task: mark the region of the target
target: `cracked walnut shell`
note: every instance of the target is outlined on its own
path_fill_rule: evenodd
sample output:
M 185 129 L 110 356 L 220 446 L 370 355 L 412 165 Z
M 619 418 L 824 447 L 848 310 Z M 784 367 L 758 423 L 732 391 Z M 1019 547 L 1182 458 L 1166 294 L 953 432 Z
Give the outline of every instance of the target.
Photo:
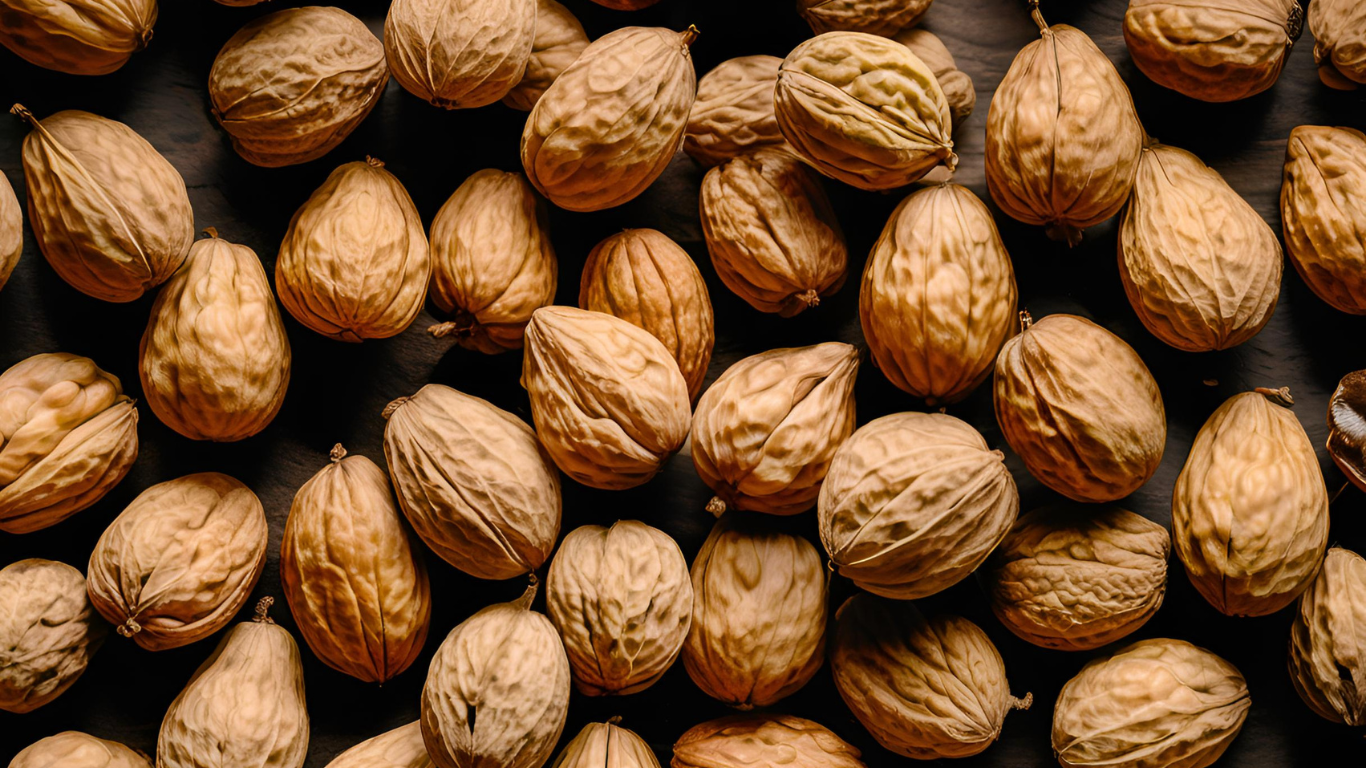
M 60 562 L 34 558 L 21 560 L 0 568 L 0 710 L 20 714 L 36 710 L 61 696 L 85 671 L 90 661 L 105 639 L 108 629 L 94 610 L 87 595 L 85 578 L 77 569 Z
M 1291 262 L 1306 284 L 1317 296 L 1337 310 L 1358 315 L 1366 315 L 1366 205 L 1362 202 L 1366 189 L 1366 134 L 1352 128 L 1304 125 L 1292 129 L 1288 143 L 1280 201 L 1281 217 L 1287 252 Z
M 674 745 L 671 768 L 768 768 L 779 765 L 795 768 L 865 768 L 858 749 L 818 723 L 789 715 L 774 713 L 753 713 L 729 716 L 699 724 L 685 732 Z
M 0 0 L 0 44 L 32 64 L 60 72 L 77 75 L 104 75 L 118 70 L 136 53 L 147 47 L 151 40 L 159 9 L 157 0 Z
M 1292 628 L 1289 649 L 1289 669 L 1292 682 L 1301 699 L 1316 713 L 1331 721 L 1355 727 L 1366 726 L 1366 625 L 1366 560 L 1356 553 L 1337 547 L 1328 549 L 1322 568 L 1301 598 Z
M 765 54 L 733 58 L 722 62 L 702 77 L 698 84 L 697 97 L 689 117 L 684 140 L 684 151 L 703 166 L 712 167 L 751 151 L 768 147 L 792 152 L 778 126 L 775 114 L 774 92 L 782 59 Z
M 392 0 L 384 25 L 384 53 L 394 78 L 407 91 L 434 105 L 447 109 L 475 108 L 499 101 L 522 78 L 531 55 L 538 21 L 537 0 Z

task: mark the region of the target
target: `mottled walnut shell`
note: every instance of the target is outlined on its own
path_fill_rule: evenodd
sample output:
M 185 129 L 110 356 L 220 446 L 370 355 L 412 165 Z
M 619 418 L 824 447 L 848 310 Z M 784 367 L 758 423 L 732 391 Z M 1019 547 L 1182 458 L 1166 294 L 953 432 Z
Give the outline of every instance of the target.
M 706 722 L 693 727 L 683 734 L 674 745 L 671 768 L 768 768 L 779 765 L 789 768 L 864 768 L 859 750 L 816 722 L 783 714 L 755 714 L 734 715 Z
M 890 36 L 895 40 L 905 45 L 931 68 L 949 104 L 954 130 L 958 129 L 972 113 L 976 104 L 976 91 L 971 77 L 957 67 L 954 57 L 939 37 L 927 30 L 916 28 L 909 28 Z
M 141 51 L 150 43 L 158 13 L 158 0 L 0 0 L 0 16 L 5 19 L 0 28 L 0 44 L 32 64 L 60 72 L 77 75 L 104 75 L 120 69 L 134 53 Z
M 767 147 L 793 152 L 779 129 L 774 111 L 774 92 L 782 59 L 766 55 L 752 55 L 725 60 L 699 80 L 696 100 L 689 116 L 684 143 L 684 151 L 698 162 L 707 167 L 718 165 L 747 152 Z
M 384 51 L 392 76 L 404 89 L 436 106 L 451 109 L 480 107 L 501 100 L 525 73 L 537 28 L 537 0 L 392 0 L 384 26 Z
M 1309 26 L 1315 39 L 1314 60 L 1319 67 L 1319 76 L 1324 84 L 1340 90 L 1354 90 L 1366 82 L 1366 6 L 1357 0 L 1314 0 L 1309 6 L 1308 16 Z
M 1366 135 L 1357 129 L 1307 125 L 1293 128 L 1288 142 L 1280 202 L 1281 217 L 1287 252 L 1291 262 L 1306 284 L 1320 298 L 1339 311 L 1366 316 Z
M 86 580 L 77 569 L 63 563 L 35 558 L 16 561 L 0 569 L 0 710 L 20 714 L 36 710 L 60 696 L 81 676 L 106 637 L 108 628 L 95 612 L 87 596 Z
M 76 731 L 66 731 L 42 739 L 21 750 L 9 764 L 9 768 L 151 768 L 151 763 L 145 756 L 120 743 L 101 739 Z
M 579 57 L 590 41 L 581 24 L 570 10 L 555 0 L 536 0 L 536 14 L 535 33 L 531 53 L 521 79 L 502 99 L 503 104 L 513 109 L 529 112 L 555 79 Z
M 896 33 L 916 24 L 929 8 L 934 0 L 797 0 L 797 12 L 805 19 L 816 34 L 839 30 L 860 32 L 891 37 Z
M 346 750 L 327 764 L 326 768 L 434 768 L 435 764 L 428 755 L 419 722 L 415 721 L 409 724 L 368 739 Z
M 609 723 L 589 723 L 565 747 L 553 763 L 551 768 L 661 768 L 650 746 L 638 734 L 614 724 L 621 718 L 616 717 Z
M 4 174 L 0 172 L 0 290 L 4 287 L 22 254 L 23 246 L 23 213 L 13 189 Z
M 1292 683 L 1302 699 L 1314 712 L 1331 721 L 1355 727 L 1366 725 L 1366 599 L 1366 559 L 1348 550 L 1335 547 L 1328 550 L 1321 570 L 1301 598 L 1292 628 L 1289 649 L 1289 667 Z

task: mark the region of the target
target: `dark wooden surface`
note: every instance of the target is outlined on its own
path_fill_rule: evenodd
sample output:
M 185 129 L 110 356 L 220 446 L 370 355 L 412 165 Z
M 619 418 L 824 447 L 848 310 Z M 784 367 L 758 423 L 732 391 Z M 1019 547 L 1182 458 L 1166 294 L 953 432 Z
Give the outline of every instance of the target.
M 282 0 L 239 10 L 200 0 L 163 1 L 153 45 L 114 75 L 85 79 L 39 70 L 0 48 L 0 101 L 20 101 L 39 116 L 75 107 L 127 122 L 178 167 L 188 186 L 197 224 L 255 249 L 269 270 L 292 212 L 337 164 L 375 154 L 406 184 L 427 223 L 462 179 L 480 167 L 519 168 L 517 148 L 524 115 L 500 106 L 449 113 L 429 106 L 392 83 L 376 110 L 345 143 L 321 160 L 285 169 L 259 169 L 239 159 L 209 114 L 205 82 L 219 46 L 248 19 L 298 2 Z M 517 384 L 520 354 L 484 357 L 427 337 L 425 314 L 398 338 L 352 345 L 329 341 L 285 317 L 294 352 L 294 375 L 282 412 L 266 432 L 238 444 L 216 445 L 183 440 L 142 408 L 140 458 L 129 476 L 100 503 L 57 527 L 22 537 L 0 535 L 0 564 L 31 556 L 58 559 L 83 568 L 102 529 L 139 491 L 154 483 L 196 471 L 222 470 L 246 482 L 261 497 L 271 521 L 270 561 L 256 593 L 279 595 L 278 541 L 294 491 L 321 466 L 335 441 L 381 463 L 382 407 L 433 381 L 483 396 L 529 420 L 526 396 Z M 1296 414 L 1318 449 L 1330 494 L 1344 482 L 1324 450 L 1326 401 L 1341 374 L 1366 366 L 1366 320 L 1337 313 L 1316 299 L 1288 266 L 1275 317 L 1256 339 L 1228 352 L 1192 355 L 1170 349 L 1146 333 L 1126 301 L 1117 276 L 1114 220 L 1088 231 L 1083 246 L 1069 250 L 997 212 L 997 221 L 1014 260 L 1022 303 L 1037 318 L 1060 310 L 1087 315 L 1133 344 L 1159 380 L 1170 424 L 1165 456 L 1157 475 L 1125 503 L 1160 524 L 1170 523 L 1170 493 L 1196 430 L 1223 399 L 1254 386 L 1290 386 Z M 1291 128 L 1306 123 L 1366 126 L 1366 95 L 1331 92 L 1317 82 L 1307 29 L 1273 90 L 1227 106 L 1198 103 L 1153 85 L 1133 66 L 1120 36 L 1125 0 L 1044 1 L 1050 22 L 1078 25 L 1105 50 L 1133 91 L 1140 115 L 1153 137 L 1193 151 L 1215 167 L 1279 231 L 1277 203 L 1285 143 Z M 716 310 L 717 342 L 708 381 L 743 356 L 772 348 L 837 339 L 860 344 L 856 278 L 887 216 L 904 193 L 867 193 L 827 182 L 850 243 L 851 278 L 840 293 L 793 320 L 758 314 L 716 280 L 701 239 L 695 205 L 702 172 L 682 154 L 650 190 L 626 206 L 589 215 L 552 210 L 550 232 L 560 258 L 559 303 L 574 304 L 583 259 L 596 241 L 624 227 L 657 227 L 689 249 L 706 276 Z M 1219 765 L 1235 768 L 1358 766 L 1366 761 L 1361 735 L 1321 720 L 1300 703 L 1287 677 L 1285 656 L 1291 610 L 1260 619 L 1226 619 L 1202 602 L 1174 559 L 1166 605 L 1133 639 L 1166 635 L 1187 639 L 1230 659 L 1247 677 L 1254 703 L 1246 727 Z M 0 764 L 35 739 L 66 729 L 84 730 L 152 753 L 163 711 L 219 638 L 155 655 L 113 635 L 80 681 L 59 700 L 27 716 L 0 713 Z M 90 356 L 140 396 L 135 356 L 153 296 L 125 305 L 102 304 L 67 287 L 45 263 L 29 236 L 18 270 L 0 295 L 0 369 L 38 352 L 65 351 Z M 415 719 L 427 661 L 448 630 L 482 605 L 516 598 L 524 582 L 480 583 L 430 556 L 435 606 L 427 649 L 413 668 L 381 689 L 333 672 L 304 650 L 312 736 L 307 766 L 320 766 L 354 743 Z M 810 33 L 788 0 L 664 0 L 646 12 L 614 13 L 582 0 L 564 0 L 594 37 L 624 25 L 699 26 L 703 34 L 692 49 L 699 76 L 727 57 L 759 53 L 783 56 Z M 1034 693 L 1034 708 L 1008 717 L 999 743 L 961 766 L 1052 766 L 1049 731 L 1056 692 L 1093 654 L 1040 650 L 1013 637 L 992 616 L 972 579 L 923 602 L 927 610 L 961 612 L 983 627 L 1000 647 L 1015 695 Z M 982 168 L 985 118 L 992 93 L 1018 50 L 1038 36 L 1021 0 L 938 0 L 926 18 L 977 84 L 978 110 L 958 132 L 959 180 L 987 199 Z M 685 448 L 651 484 L 629 492 L 600 492 L 565 482 L 564 529 L 637 517 L 674 535 L 691 559 L 712 523 L 702 507 L 710 494 L 695 475 Z M 573 698 L 565 740 L 588 722 L 619 714 L 667 760 L 672 740 L 692 725 L 728 712 L 694 687 L 679 663 L 651 690 L 626 698 Z M 826 667 L 808 686 L 773 709 L 816 719 L 859 747 L 872 767 L 907 763 L 879 748 L 839 701 Z M 857 385 L 859 421 L 920 407 L 866 362 Z M 1366 550 L 1366 497 L 1350 488 L 1332 505 L 1332 543 Z M 0 120 L 0 167 L 24 199 L 19 149 L 25 128 L 7 116 Z M 989 386 L 948 412 L 967 420 L 1008 453 L 992 414 Z M 1026 510 L 1054 499 L 1009 456 Z M 387 2 L 339 0 L 380 35 Z M 816 539 L 814 513 L 772 523 Z M 832 607 L 853 592 L 838 577 L 832 585 Z M 281 600 L 274 617 L 295 630 Z

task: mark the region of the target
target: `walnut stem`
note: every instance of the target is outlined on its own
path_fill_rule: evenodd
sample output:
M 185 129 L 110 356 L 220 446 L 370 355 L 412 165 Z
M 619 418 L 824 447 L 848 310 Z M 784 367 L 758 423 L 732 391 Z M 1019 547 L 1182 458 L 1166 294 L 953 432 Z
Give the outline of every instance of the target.
M 1052 33 L 1049 26 L 1042 15 L 1040 8 L 1039 0 L 1029 0 L 1030 13 L 1031 17 L 1039 28 L 1041 33 L 1046 34 Z
M 1027 694 L 1022 698 L 1018 698 L 1011 696 L 1009 699 L 1009 705 L 1011 709 L 1018 710 L 1027 710 L 1032 706 L 1033 700 L 1032 692 Z
M 606 720 L 606 724 L 611 725 L 619 725 L 622 720 L 622 715 L 614 715 Z
M 808 290 L 796 296 L 797 299 L 803 302 L 809 307 L 814 307 L 820 305 L 820 298 L 818 293 L 813 289 L 808 289 Z
M 714 496 L 708 502 L 705 507 L 705 511 L 718 518 L 727 511 L 727 505 L 725 501 L 718 496 Z
M 137 50 L 143 50 L 147 48 L 153 37 L 153 27 L 147 27 L 139 34 Z
M 690 47 L 700 34 L 700 30 L 694 25 L 690 25 L 684 32 L 680 33 L 684 45 Z
M 1289 41 L 1286 46 L 1288 50 L 1300 37 L 1303 31 L 1304 13 L 1303 9 L 1298 2 L 1292 3 L 1287 21 L 1287 34 Z
M 378 168 L 384 168 L 384 163 L 380 160 L 372 156 L 367 155 L 366 159 L 366 163 L 371 167 Z
M 394 413 L 410 399 L 409 397 L 400 397 L 387 405 L 383 410 L 381 416 L 386 420 L 390 419 Z
M 436 338 L 444 338 L 448 336 L 464 336 L 472 334 L 475 325 L 472 321 L 467 323 L 463 322 L 450 321 L 431 325 L 427 330 L 430 334 Z
M 523 594 L 514 603 L 519 607 L 525 610 L 529 610 L 535 598 L 539 585 L 539 581 L 536 574 L 532 573 L 528 575 L 528 585 Z
M 1291 395 L 1288 387 L 1281 387 L 1278 389 L 1259 387 L 1254 390 L 1276 404 L 1289 408 L 1294 406 L 1294 401 Z
M 1330 507 L 1352 484 L 1350 481 L 1347 481 L 1337 490 L 1329 500 Z
M 274 621 L 267 615 L 269 608 L 274 604 L 274 599 L 271 595 L 260 598 L 255 608 L 255 614 L 252 621 L 256 623 L 267 624 L 274 624 Z
M 1019 320 L 1021 324 L 1021 330 L 1022 332 L 1029 329 L 1033 323 L 1032 317 L 1027 309 L 1019 312 Z
M 339 463 L 347 454 L 347 452 L 341 443 L 336 443 L 330 453 L 330 458 L 333 463 Z
M 10 113 L 18 117 L 31 125 L 36 125 L 37 121 L 31 112 L 21 104 L 16 103 L 10 108 Z
M 123 624 L 116 627 L 116 633 L 124 638 L 131 637 L 139 632 L 143 629 L 133 617 L 129 617 Z
M 202 234 L 212 239 L 218 239 L 218 233 L 215 227 L 207 227 L 202 230 Z

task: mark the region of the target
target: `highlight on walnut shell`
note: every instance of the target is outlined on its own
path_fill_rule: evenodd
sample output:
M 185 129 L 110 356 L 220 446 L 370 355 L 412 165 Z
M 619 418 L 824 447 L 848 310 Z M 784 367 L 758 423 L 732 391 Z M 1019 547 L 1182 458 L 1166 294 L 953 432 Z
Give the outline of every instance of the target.
M 415 721 L 356 744 L 340 754 L 327 764 L 326 768 L 434 768 L 435 764 L 428 755 L 419 722 Z
M 1309 27 L 1315 39 L 1314 58 L 1321 81 L 1327 86 L 1341 90 L 1354 90 L 1366 83 L 1366 7 L 1355 0 L 1316 0 L 1309 5 L 1308 15 Z
M 797 10 L 816 34 L 839 30 L 861 32 L 889 37 L 918 23 L 934 0 L 797 0 Z
M 97 615 L 87 595 L 86 580 L 79 570 L 61 562 L 33 558 L 16 561 L 0 568 L 0 710 L 17 714 L 31 712 L 57 699 L 79 679 L 106 638 L 108 627 Z
M 62 111 L 40 120 L 18 103 L 10 111 L 33 127 L 24 140 L 22 157 L 26 184 L 29 223 L 39 250 L 61 278 L 86 295 L 109 302 L 129 303 L 168 279 L 184 261 L 194 237 L 193 213 L 182 176 L 152 145 L 125 124 L 79 110 Z
M 429 292 L 432 302 L 449 320 L 428 328 L 438 338 L 453 337 L 460 346 L 492 355 L 522 346 L 525 327 L 534 311 L 553 302 L 558 272 L 556 255 L 550 240 L 544 204 L 521 173 L 484 169 L 469 176 L 440 208 L 432 222 L 430 244 L 432 266 Z
M 1237 736 L 1247 716 L 1251 701 L 1246 681 L 1235 667 L 1213 653 L 1181 640 L 1160 638 L 1140 641 L 1109 656 L 1091 661 L 1062 688 L 1055 705 L 1051 737 L 1053 750 L 1063 768 L 1087 768 L 1122 765 L 1206 767 L 1215 763 Z
M 118 70 L 136 53 L 146 48 L 152 39 L 159 8 L 156 0 L 0 0 L 0 14 L 6 22 L 0 26 L 0 43 L 21 58 L 37 66 L 72 75 L 104 75 Z
M 1033 476 L 1048 487 L 1078 502 L 1109 502 L 1125 497 L 1143 485 L 1155 472 L 1161 460 L 1166 438 L 1166 413 L 1156 381 L 1136 352 L 1124 340 L 1084 318 L 1063 314 L 1048 316 L 1036 323 L 1022 311 L 1023 331 L 1005 343 L 996 361 L 994 392 L 995 415 L 1005 438 Z
M 297 164 L 321 157 L 337 146 L 364 120 L 381 97 L 389 77 L 383 45 L 360 20 L 338 7 L 309 6 L 282 10 L 251 20 L 229 39 L 216 56 L 208 77 L 212 112 L 240 156 L 257 166 L 276 167 Z
M 4 174 L 0 174 L 0 289 L 3 289 L 19 260 L 23 249 L 23 215 L 21 207 L 10 183 Z
M 556 78 L 579 57 L 590 41 L 580 22 L 569 9 L 555 0 L 535 0 L 535 33 L 530 55 L 521 78 L 501 100 L 504 105 L 516 110 L 530 111 Z
M 1162 341 L 1182 351 L 1201 352 L 1227 349 L 1253 338 L 1270 320 L 1280 292 L 1283 258 L 1279 240 L 1258 213 L 1215 171 L 1190 152 L 1149 141 L 1141 153 L 1131 197 L 1121 219 L 1118 250 L 1120 278 L 1130 303 L 1146 328 Z
M 36 741 L 19 752 L 9 764 L 9 768 L 121 768 L 151 768 L 151 763 L 144 755 L 118 742 L 101 739 L 78 731 L 63 731 Z
M 949 104 L 953 129 L 958 129 L 968 118 L 976 106 L 976 92 L 971 76 L 959 69 L 952 54 L 940 38 L 930 31 L 916 27 L 910 27 L 888 36 L 906 46 L 931 68 Z
M 663 171 L 683 142 L 685 126 L 696 95 L 696 77 L 688 48 L 699 34 L 695 26 L 681 33 L 657 27 L 622 27 L 590 43 L 573 63 L 558 76 L 532 108 L 521 137 L 521 158 L 527 177 L 537 190 L 559 207 L 578 213 L 616 207 L 640 195 Z
M 1083 230 L 1116 215 L 1129 197 L 1145 135 L 1128 89 L 1107 57 L 1084 32 L 1068 25 L 1048 26 L 1034 2 L 1032 14 L 1042 37 L 1026 46 L 1016 57 L 991 100 L 986 135 L 985 166 L 988 189 L 995 202 L 1006 214 L 1026 224 L 1044 226 L 1049 237 L 1073 245 L 1080 243 Z
M 1354 128 L 1303 125 L 1292 129 L 1288 143 L 1280 200 L 1281 218 L 1287 253 L 1291 262 L 1305 283 L 1317 296 L 1337 310 L 1357 315 L 1366 315 L 1366 209 L 1354 202 L 1366 184 L 1366 135 Z
M 778 126 L 775 114 L 774 92 L 782 59 L 774 56 L 754 55 L 729 59 L 720 63 L 699 80 L 696 99 L 688 120 L 683 147 L 685 152 L 702 165 L 712 167 L 751 151 L 764 148 L 782 149 L 792 153 Z
M 246 485 L 222 473 L 199 473 L 156 484 L 139 494 L 103 533 L 94 547 L 87 570 L 88 592 L 95 609 L 114 626 L 120 636 L 134 640 L 141 648 L 154 651 L 180 647 L 207 637 L 227 625 L 246 602 L 261 575 L 266 560 L 268 528 L 262 503 Z
M 409 92 L 437 107 L 456 109 L 480 107 L 501 100 L 523 76 L 531 56 L 537 25 L 537 0 L 463 0 L 457 4 L 445 0 L 395 0 L 390 4 L 384 26 L 384 54 L 395 80 Z
M 921 760 L 968 757 L 983 751 L 998 739 L 1006 716 L 1011 710 L 1030 708 L 1033 695 L 1016 698 L 1011 695 L 1003 659 L 984 631 L 963 617 L 941 615 L 926 619 L 913 603 L 893 601 L 862 593 L 849 599 L 837 612 L 837 626 L 830 659 L 835 686 L 845 703 L 881 746 L 899 755 Z
M 861 189 L 878 190 L 899 187 L 917 180 L 941 163 L 952 171 L 958 162 L 953 150 L 951 114 L 947 99 L 929 65 L 901 43 L 861 32 L 827 32 L 804 42 L 788 54 L 781 67 L 775 92 L 775 111 L 781 132 L 802 157 L 821 173 Z
M 1321 570 L 1301 598 L 1292 628 L 1289 649 L 1289 669 L 1292 682 L 1301 699 L 1317 714 L 1330 721 L 1356 727 L 1366 725 L 1366 698 L 1362 694 L 1362 685 L 1366 678 L 1366 659 L 1360 651 L 1366 644 L 1366 603 L 1361 598 L 1366 592 L 1366 559 L 1348 550 L 1333 546 L 1328 551 Z
M 275 266 L 275 280 L 281 303 L 295 319 L 308 328 L 336 340 L 352 342 L 391 337 L 404 331 L 421 311 L 432 269 L 428 243 L 418 211 L 404 186 L 379 160 L 370 158 L 338 166 L 293 215 L 278 253 Z
M 691 451 L 696 473 L 716 494 L 706 508 L 717 516 L 729 508 L 780 515 L 793 515 L 810 509 L 816 502 L 823 481 L 839 446 L 855 431 L 854 387 L 860 355 L 854 346 L 834 341 L 805 347 L 777 349 L 747 357 L 732 365 L 710 386 L 698 404 L 693 420 Z
M 1343 376 L 1330 399 L 1327 419 L 1329 430 L 1327 445 L 1328 452 L 1347 479 L 1359 488 L 1366 491 L 1366 371 L 1354 371 Z
M 649 744 L 637 734 L 619 725 L 621 717 L 614 717 L 605 723 L 590 722 L 567 744 L 553 763 L 553 768 L 661 768 Z
M 1287 390 L 1260 390 L 1235 395 L 1218 408 L 1199 430 L 1173 492 L 1172 531 L 1176 552 L 1196 590 L 1217 610 L 1228 616 L 1264 616 L 1290 605 L 1311 582 L 1323 561 L 1329 530 L 1329 500 L 1318 460 L 1305 432 L 1290 407 L 1293 403 Z
M 702 723 L 686 731 L 674 744 L 671 768 L 769 768 L 776 765 L 785 765 L 797 768 L 864 768 L 860 751 L 823 726 L 809 720 L 778 713 L 754 713 L 729 716 Z

